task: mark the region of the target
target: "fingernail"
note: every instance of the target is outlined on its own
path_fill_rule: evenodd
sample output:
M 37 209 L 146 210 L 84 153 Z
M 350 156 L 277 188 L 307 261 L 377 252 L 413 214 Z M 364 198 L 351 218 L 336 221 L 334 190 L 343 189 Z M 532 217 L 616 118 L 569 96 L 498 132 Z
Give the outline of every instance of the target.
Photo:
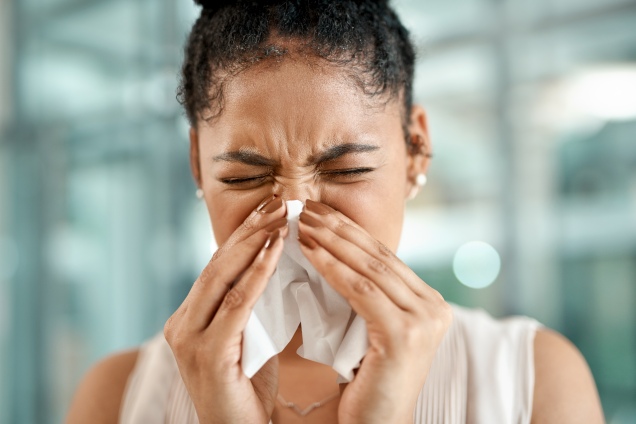
M 298 239 L 300 243 L 309 249 L 314 249 L 317 245 L 317 243 L 312 239 L 303 233 L 299 231 Z
M 318 228 L 323 227 L 323 224 L 316 218 L 302 211 L 299 217 L 300 222 L 301 222 L 309 226 L 314 228 Z
M 277 197 L 276 195 L 272 195 L 263 201 L 261 203 L 256 209 L 257 212 L 261 212 L 263 208 L 267 206 L 269 204 Z
M 276 220 L 264 227 L 264 230 L 269 233 L 270 233 L 287 225 L 287 219 L 283 217 Z
M 328 206 L 321 203 L 317 202 L 307 199 L 305 205 L 308 210 L 315 213 L 322 215 L 326 215 L 332 212 L 334 210 Z
M 282 207 L 283 202 L 282 198 L 278 197 L 265 205 L 264 206 L 259 212 L 264 213 L 271 213 L 277 210 Z
M 280 236 L 280 230 L 276 230 L 269 236 L 264 246 L 265 249 L 271 249 L 274 245 Z

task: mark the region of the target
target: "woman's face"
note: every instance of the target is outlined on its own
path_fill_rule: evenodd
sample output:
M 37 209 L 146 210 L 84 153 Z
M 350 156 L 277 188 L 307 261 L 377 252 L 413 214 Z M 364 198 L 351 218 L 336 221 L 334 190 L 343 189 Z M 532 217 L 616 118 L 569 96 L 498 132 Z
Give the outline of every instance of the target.
M 299 60 L 285 59 L 280 63 L 256 66 L 228 80 L 224 90 L 222 114 L 210 123 L 200 120 L 196 130 L 191 131 L 193 173 L 203 191 L 217 244 L 221 245 L 263 199 L 275 193 L 285 200 L 312 200 L 324 203 L 345 214 L 393 251 L 397 249 L 401 231 L 406 197 L 418 172 L 423 172 L 427 164 L 408 154 L 404 139 L 399 101 L 391 101 L 386 105 L 365 95 L 342 70 L 336 68 L 312 66 Z M 427 141 L 424 115 L 416 120 L 412 131 L 419 131 Z

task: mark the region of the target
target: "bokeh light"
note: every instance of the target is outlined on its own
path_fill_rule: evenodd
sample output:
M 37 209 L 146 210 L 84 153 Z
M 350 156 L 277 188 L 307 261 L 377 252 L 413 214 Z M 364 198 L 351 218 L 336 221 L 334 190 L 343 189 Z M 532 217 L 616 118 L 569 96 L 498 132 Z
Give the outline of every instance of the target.
M 455 275 L 460 282 L 466 286 L 477 289 L 486 287 L 492 284 L 498 276 L 500 269 L 501 261 L 498 253 L 490 244 L 480 241 L 471 241 L 461 246 L 455 254 L 453 262 L 453 270 Z
M 625 121 L 636 118 L 636 66 L 615 66 L 596 69 L 592 69 L 582 72 L 571 78 L 568 91 L 570 107 L 585 115 L 607 120 Z

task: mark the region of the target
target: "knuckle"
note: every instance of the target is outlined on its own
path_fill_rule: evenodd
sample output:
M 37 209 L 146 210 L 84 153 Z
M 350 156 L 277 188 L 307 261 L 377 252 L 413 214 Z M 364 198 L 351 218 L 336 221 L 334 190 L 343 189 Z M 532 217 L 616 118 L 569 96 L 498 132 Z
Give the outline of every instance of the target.
M 363 294 L 372 292 L 374 290 L 374 286 L 372 282 L 368 279 L 364 277 L 354 278 L 351 282 L 351 286 L 353 290 L 357 293 Z
M 241 289 L 235 287 L 229 290 L 224 299 L 221 305 L 221 310 L 231 310 L 240 307 L 244 302 L 244 295 Z
M 349 224 L 343 220 L 341 219 L 335 219 L 334 228 L 335 232 L 339 233 L 340 234 L 346 231 L 349 226 Z M 330 214 L 330 219 L 334 219 L 333 214 Z
M 382 275 L 386 274 L 390 271 L 389 270 L 388 266 L 384 263 L 374 258 L 371 258 L 368 262 L 367 266 L 371 270 L 378 274 L 382 274 Z
M 333 275 L 333 270 L 337 269 L 338 262 L 335 258 L 331 256 L 327 256 L 324 260 L 323 264 L 321 268 L 324 270 L 325 274 Z
M 453 320 L 453 316 L 452 309 L 448 303 L 444 302 L 440 302 L 436 305 L 433 305 L 427 317 L 425 318 L 429 323 L 431 329 L 434 333 L 441 334 L 445 333 L 451 324 Z
M 183 305 L 177 309 L 166 321 L 163 328 L 163 333 L 165 338 L 168 343 L 175 339 L 182 322 L 182 318 L 185 312 L 184 306 Z
M 201 272 L 200 277 L 199 275 L 199 280 L 204 283 L 212 278 L 215 273 L 214 268 L 212 262 L 214 260 L 214 256 L 216 256 L 218 252 L 218 249 L 217 252 L 215 252 L 213 257 L 211 261 L 207 264 Z
M 382 243 L 380 242 L 379 241 L 377 245 L 378 251 L 378 252 L 382 257 L 386 257 L 389 258 L 393 256 L 393 252 L 386 246 Z
M 169 344 L 171 344 L 173 339 L 174 333 L 174 315 L 170 317 L 169 317 L 164 326 L 163 331 L 164 336 L 166 340 Z
M 213 254 L 211 259 L 208 265 L 216 261 L 222 256 L 224 249 L 223 247 L 219 247 Z
M 266 274 L 268 269 L 268 264 L 264 261 L 257 261 L 252 264 L 252 271 L 255 275 L 259 276 L 263 274 Z
M 221 255 L 221 248 L 217 248 L 212 255 L 212 258 L 209 263 L 211 263 L 218 260 Z
M 432 289 L 434 298 L 441 303 L 445 303 L 450 309 L 450 305 L 447 304 L 442 294 L 438 291 L 434 289 Z
M 329 237 L 328 235 L 329 243 L 332 245 L 336 245 L 342 242 L 342 237 L 337 233 L 339 232 L 329 232 Z
M 257 226 L 257 221 L 259 213 L 254 215 L 251 215 L 246 218 L 241 225 L 242 229 L 246 231 L 250 231 L 254 230 Z
M 188 345 L 189 345 L 185 339 L 182 333 L 176 329 L 174 325 L 166 324 L 164 327 L 164 335 L 168 344 L 175 353 L 176 354 L 181 354 Z
M 448 302 L 442 301 L 440 305 L 438 316 L 440 317 L 440 322 L 443 328 L 446 329 L 449 327 L 453 320 L 453 313 L 452 308 Z

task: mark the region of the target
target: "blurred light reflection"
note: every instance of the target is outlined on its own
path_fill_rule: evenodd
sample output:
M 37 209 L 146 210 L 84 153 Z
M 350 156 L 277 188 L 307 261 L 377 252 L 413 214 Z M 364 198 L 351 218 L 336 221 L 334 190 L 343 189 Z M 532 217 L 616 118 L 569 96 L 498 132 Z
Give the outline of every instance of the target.
M 471 288 L 478 289 L 487 287 L 493 283 L 499 274 L 501 262 L 499 255 L 495 249 L 487 243 L 480 241 L 474 241 L 463 244 L 455 254 L 453 262 L 453 268 L 455 275 L 460 282 L 466 286 Z
M 585 115 L 605 120 L 630 120 L 636 118 L 636 66 L 617 65 L 610 67 L 605 67 L 598 69 L 592 69 L 581 72 L 572 77 L 568 83 L 567 94 L 569 98 L 570 107 Z

